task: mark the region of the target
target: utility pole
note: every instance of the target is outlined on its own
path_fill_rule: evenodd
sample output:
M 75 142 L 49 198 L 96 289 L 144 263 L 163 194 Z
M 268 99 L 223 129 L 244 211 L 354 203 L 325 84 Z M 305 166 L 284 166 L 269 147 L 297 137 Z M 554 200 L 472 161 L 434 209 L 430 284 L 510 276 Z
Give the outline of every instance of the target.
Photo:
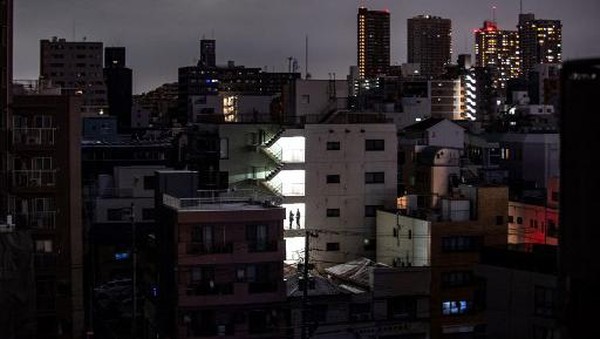
M 314 233 L 306 229 L 305 232 L 305 242 L 303 274 L 302 278 L 303 284 L 301 284 L 303 290 L 302 301 L 302 316 L 301 339 L 308 339 L 308 300 L 309 278 L 309 269 L 311 268 L 309 262 L 309 242 L 310 237 L 318 237 L 318 235 L 315 231 Z
M 309 261 L 309 242 L 310 232 L 306 229 L 305 236 L 304 258 L 303 275 L 303 283 L 302 288 L 303 286 L 302 305 L 302 332 L 301 339 L 308 339 L 307 322 L 307 314 L 308 314 L 307 310 L 308 288 L 308 275 L 309 269 L 308 265 Z
M 132 300 L 132 326 L 131 330 L 132 334 L 132 339 L 136 339 L 137 325 L 137 274 L 136 241 L 136 235 L 135 212 L 135 205 L 132 201 L 130 208 L 130 217 L 132 232 L 132 265 L 133 269 L 132 276 L 132 289 L 133 293 Z

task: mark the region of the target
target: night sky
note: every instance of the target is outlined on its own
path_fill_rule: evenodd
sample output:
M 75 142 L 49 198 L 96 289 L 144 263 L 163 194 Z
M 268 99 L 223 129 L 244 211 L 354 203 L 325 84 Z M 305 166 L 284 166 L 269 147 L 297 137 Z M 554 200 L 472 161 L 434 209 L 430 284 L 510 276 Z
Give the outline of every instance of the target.
M 473 37 L 471 31 L 492 17 L 491 8 L 495 4 L 497 21 L 502 29 L 516 29 L 520 0 L 378 0 L 366 1 L 344 0 L 52 0 L 15 0 L 14 63 L 14 79 L 36 79 L 39 71 L 39 40 L 54 37 L 63 37 L 70 41 L 87 37 L 87 41 L 102 41 L 107 46 L 126 46 L 128 66 L 134 70 L 134 92 L 139 93 L 155 88 L 163 83 L 177 81 L 177 67 L 195 64 L 199 56 L 199 39 L 214 37 L 217 41 L 217 64 L 226 64 L 229 59 L 240 65 L 265 68 L 271 71 L 287 71 L 288 57 L 292 56 L 298 60 L 300 71 L 304 72 L 304 55 L 305 35 L 309 35 L 309 72 L 316 78 L 328 78 L 328 73 L 335 72 L 338 79 L 345 78 L 349 66 L 356 63 L 356 9 L 360 3 L 371 9 L 388 9 L 391 13 L 391 64 L 400 64 L 406 61 L 406 19 L 419 14 L 428 14 L 451 18 L 453 26 L 453 59 L 460 53 L 472 53 Z M 563 59 L 600 56 L 600 0 L 523 0 L 525 12 L 534 12 L 537 18 L 563 20 Z

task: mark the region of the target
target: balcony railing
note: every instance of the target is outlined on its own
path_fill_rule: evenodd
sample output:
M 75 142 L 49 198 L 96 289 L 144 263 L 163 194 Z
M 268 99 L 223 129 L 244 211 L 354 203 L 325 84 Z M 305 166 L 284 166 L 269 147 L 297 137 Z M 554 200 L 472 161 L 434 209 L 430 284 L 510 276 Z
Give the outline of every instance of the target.
M 53 253 L 35 253 L 34 256 L 34 266 L 37 268 L 47 269 L 51 269 L 52 267 L 56 266 L 57 260 L 57 255 Z
M 257 190 L 247 191 L 249 190 L 241 190 L 237 191 L 214 191 L 214 196 L 209 197 L 205 195 L 201 198 L 177 198 L 163 193 L 163 204 L 170 207 L 178 210 L 217 209 L 239 209 L 241 204 L 261 204 L 267 202 L 275 202 L 279 200 L 277 196 L 265 194 Z
M 212 282 L 200 283 L 193 283 L 187 286 L 187 295 L 194 295 L 198 296 L 203 295 L 228 295 L 233 294 L 233 283 L 222 283 L 218 284 L 211 281 Z
M 16 145 L 54 145 L 55 141 L 55 136 L 56 128 L 13 128 L 13 144 Z
M 258 241 L 254 242 L 249 242 L 248 244 L 248 248 L 249 252 L 272 252 L 277 251 L 278 247 L 278 242 L 276 241 Z
M 13 186 L 18 187 L 39 187 L 54 186 L 56 177 L 56 170 L 13 170 L 12 173 L 12 182 Z
M 233 243 L 215 244 L 193 243 L 189 243 L 187 247 L 188 254 L 196 254 L 200 255 L 205 254 L 218 254 L 233 253 Z
M 41 211 L 43 212 L 38 212 L 23 214 L 16 214 L 16 222 L 19 227 L 24 227 L 36 229 L 42 229 L 51 230 L 55 229 L 56 217 L 56 211 Z
M 277 282 L 270 282 L 264 281 L 266 282 L 252 282 L 248 283 L 248 293 L 252 294 L 257 293 L 265 293 L 276 292 L 278 288 L 278 286 Z

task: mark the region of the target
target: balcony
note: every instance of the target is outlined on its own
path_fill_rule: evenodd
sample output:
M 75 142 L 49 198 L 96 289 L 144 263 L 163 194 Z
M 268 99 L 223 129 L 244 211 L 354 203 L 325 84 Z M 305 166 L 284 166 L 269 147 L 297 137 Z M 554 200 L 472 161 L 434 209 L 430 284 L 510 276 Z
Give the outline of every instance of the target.
M 33 229 L 46 230 L 54 230 L 56 225 L 56 211 L 44 211 L 40 212 L 36 212 L 24 214 L 16 214 L 16 222 L 19 227 L 24 227 Z
M 278 283 L 277 282 L 269 281 L 271 282 L 266 281 L 264 282 L 252 282 L 248 283 L 248 293 L 252 294 L 259 293 L 268 293 L 277 292 L 278 287 Z
M 248 252 L 273 252 L 277 251 L 278 247 L 278 242 L 276 241 L 258 241 L 256 242 L 249 242 L 248 245 Z
M 194 243 L 190 243 L 186 245 L 188 254 L 195 254 L 199 255 L 210 254 L 220 254 L 233 253 L 233 243 L 215 244 Z
M 22 188 L 27 188 L 46 187 L 55 185 L 56 175 L 56 170 L 13 170 L 12 173 L 12 186 Z
M 187 285 L 186 294 L 189 296 L 194 296 L 217 295 L 230 295 L 234 293 L 233 283 L 222 283 L 218 284 L 212 281 L 206 282 Z
M 56 265 L 58 256 L 56 254 L 52 253 L 35 253 L 34 256 L 34 267 L 37 269 L 45 269 L 52 270 Z
M 12 132 L 12 139 L 13 145 L 24 146 L 45 146 L 54 145 L 55 141 L 55 136 L 56 128 L 14 128 Z

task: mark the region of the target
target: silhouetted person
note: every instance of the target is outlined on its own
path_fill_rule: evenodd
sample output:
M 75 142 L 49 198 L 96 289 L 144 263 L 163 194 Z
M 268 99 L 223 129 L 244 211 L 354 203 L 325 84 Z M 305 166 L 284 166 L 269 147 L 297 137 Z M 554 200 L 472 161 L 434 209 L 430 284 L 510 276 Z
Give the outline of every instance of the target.
M 294 219 L 294 214 L 290 209 L 289 216 L 289 228 L 292 229 L 292 227 Z
M 296 214 L 296 224 L 298 229 L 300 229 L 300 217 L 301 215 L 299 209 L 297 209 Z

